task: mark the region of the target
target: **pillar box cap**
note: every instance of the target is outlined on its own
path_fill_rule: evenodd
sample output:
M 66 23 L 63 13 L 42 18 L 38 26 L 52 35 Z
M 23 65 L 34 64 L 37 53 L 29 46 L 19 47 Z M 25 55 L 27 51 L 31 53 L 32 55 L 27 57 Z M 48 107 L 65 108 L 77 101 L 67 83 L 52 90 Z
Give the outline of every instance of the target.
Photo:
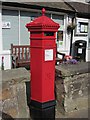
M 59 24 L 55 22 L 51 19 L 46 16 L 45 15 L 45 10 L 43 7 L 42 12 L 42 16 L 39 17 L 35 19 L 31 22 L 26 25 L 26 26 L 28 29 L 28 31 L 55 31 L 56 32 L 60 26 L 59 25 Z

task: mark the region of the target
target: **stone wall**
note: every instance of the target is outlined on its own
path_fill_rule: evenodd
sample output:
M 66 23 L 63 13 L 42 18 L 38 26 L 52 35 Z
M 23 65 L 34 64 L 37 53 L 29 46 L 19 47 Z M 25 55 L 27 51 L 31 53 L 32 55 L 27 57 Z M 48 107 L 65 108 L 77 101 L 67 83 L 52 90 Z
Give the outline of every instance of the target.
M 88 80 L 89 80 L 88 77 L 90 77 L 90 72 L 89 74 L 87 73 L 85 74 L 76 75 L 72 77 L 66 77 L 64 80 L 65 93 L 64 106 L 66 112 L 70 112 L 74 110 L 78 110 L 86 108 L 88 108 L 88 85 L 89 87 Z
M 57 80 L 55 81 L 56 85 L 56 92 L 55 90 L 57 102 L 56 107 L 56 117 L 61 111 L 62 113 L 67 112 L 65 113 L 71 112 L 75 110 L 79 110 L 88 107 L 88 89 L 89 85 L 90 73 L 89 65 L 85 63 L 79 63 L 81 64 L 71 65 L 61 65 L 56 67 L 56 69 L 60 74 Z M 1 81 L 0 79 L 0 88 L 3 88 L 1 89 L 0 90 L 0 116 L 2 113 L 4 119 L 5 118 L 25 118 L 26 119 L 30 118 L 28 105 L 30 98 L 30 73 L 24 68 L 17 68 L 19 69 L 15 69 L 0 71 L 0 75 L 2 79 Z M 62 76 L 63 79 L 59 78 Z
M 2 71 L 2 81 L 0 81 L 0 85 L 2 85 L 2 91 L 0 93 L 0 109 L 2 114 L 2 118 L 11 118 L 9 117 L 14 118 L 30 118 L 29 113 L 29 109 L 27 103 L 26 88 L 26 82 L 29 83 L 30 83 L 30 75 L 28 71 L 24 68 L 20 68 L 16 69 L 6 70 Z
M 90 64 L 89 66 L 90 63 L 77 63 L 79 64 L 72 65 L 68 64 L 64 64 L 60 66 L 57 66 L 56 69 L 59 74 L 59 71 L 61 71 L 60 73 L 63 79 L 63 83 L 64 91 L 62 95 L 63 95 L 64 100 L 63 105 L 64 103 L 64 109 L 66 113 L 73 112 L 74 110 L 78 110 L 86 108 L 88 108 L 88 100 L 89 102 L 88 98 L 89 100 L 88 95 L 89 97 L 88 89 L 90 85 L 90 81 L 89 83 L 90 77 L 90 67 L 89 69 Z M 57 91 L 58 94 L 61 94 L 60 91 Z

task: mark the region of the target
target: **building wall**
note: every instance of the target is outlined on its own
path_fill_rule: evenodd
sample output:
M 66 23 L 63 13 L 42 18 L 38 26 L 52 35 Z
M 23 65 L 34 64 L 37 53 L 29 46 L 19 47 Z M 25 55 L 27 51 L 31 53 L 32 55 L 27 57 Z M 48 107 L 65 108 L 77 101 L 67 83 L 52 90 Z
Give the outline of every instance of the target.
M 6 70 L 7 69 L 11 69 L 11 51 L 9 50 L 4 50 L 2 51 L 2 55 L 4 58 L 4 69 Z
M 13 9 L 9 8 L 5 9 L 4 7 L 3 11 L 1 8 L 0 13 L 0 24 L 9 23 L 9 27 L 5 26 L 1 29 L 0 30 L 0 37 L 2 41 L 0 41 L 1 45 L 0 49 L 2 49 L 2 51 L 0 57 L 4 56 L 4 61 L 5 69 L 11 69 L 11 50 L 10 52 L 11 47 L 11 43 L 13 43 L 15 45 L 26 45 L 30 44 L 29 35 L 29 33 L 26 28 L 25 25 L 30 22 L 35 18 L 41 15 L 39 12 L 28 11 L 25 9 L 20 9 L 16 10 L 16 8 Z M 49 14 L 45 14 L 56 22 L 60 24 L 60 26 L 59 30 L 58 30 L 63 37 L 63 38 L 60 37 L 59 41 L 57 38 L 58 32 L 56 36 L 57 49 L 59 52 L 64 53 L 67 55 L 69 55 L 70 47 L 70 42 L 71 36 L 70 32 L 68 35 L 67 30 L 67 26 L 70 21 L 71 23 L 72 18 L 73 17 L 67 14 L 62 14 L 60 15 L 47 13 Z M 77 36 L 73 34 L 73 42 L 77 41 L 78 40 L 84 40 L 88 42 L 87 36 L 81 36 L 77 35 Z M 86 61 L 90 60 L 88 53 L 89 53 L 90 49 L 87 45 L 86 54 Z M 89 20 L 87 19 L 83 19 L 87 21 Z M 1 61 L 0 62 L 1 65 Z M 0 59 L 1 60 L 1 58 Z
M 2 27 L 0 27 L 0 71 L 2 68 L 2 57 L 4 57 L 4 68 L 7 69 L 11 68 L 11 57 L 9 49 L 8 51 L 3 51 L 3 37 L 5 36 L 2 36 Z M 2 26 L 2 6 L 0 4 L 0 26 Z M 6 40 L 6 42 L 7 42 L 7 41 Z
M 3 42 L 3 50 L 9 50 L 10 48 L 10 43 L 17 44 L 18 44 L 19 41 L 18 40 L 19 29 L 17 28 L 19 28 L 18 19 L 18 11 L 16 10 L 11 11 L 13 10 L 2 10 L 2 20 L 3 26 L 2 30 Z M 9 24 L 8 28 L 6 25 L 6 28 L 4 24 Z
M 1 70 L 2 58 L 2 27 L 0 27 L 0 68 Z M 2 5 L 0 3 L 0 26 L 2 26 Z
M 88 24 L 88 19 L 82 18 L 76 18 L 76 21 L 77 26 L 75 30 L 74 29 L 73 39 L 73 43 L 75 43 L 75 41 L 82 40 L 87 42 L 86 51 L 86 61 L 90 61 L 89 54 L 90 50 L 89 50 L 90 48 L 89 45 L 90 47 L 88 37 L 89 33 L 88 35 L 89 31 L 89 28 L 87 28 L 87 33 L 79 33 L 77 30 L 78 24 L 80 23 L 77 23 L 77 20 L 79 22 Z M 80 29 L 83 29 L 83 25 L 82 28 Z
M 26 23 L 29 23 L 30 22 L 32 17 L 34 18 L 35 17 L 39 14 L 35 13 L 34 13 L 23 11 L 19 12 L 21 11 L 15 9 L 11 9 L 7 8 L 8 9 L 3 9 L 1 14 L 1 18 L 0 20 L 2 21 L 2 25 L 3 27 L 1 29 L 1 33 L 2 31 L 1 35 L 4 36 L 0 39 L 3 41 L 0 41 L 1 42 L 3 43 L 0 44 L 2 49 L 1 56 L 0 60 L 2 60 L 2 55 L 4 58 L 4 69 L 11 69 L 11 43 L 13 43 L 15 45 L 28 45 L 30 42 L 29 37 L 29 33 L 26 27 L 25 28 Z M 2 64 L 2 61 L 0 61 L 0 64 Z
M 65 43 L 66 45 L 66 41 L 65 37 L 66 39 L 65 33 L 66 29 L 65 31 L 66 25 L 66 15 L 61 15 L 63 16 L 58 15 L 60 16 L 55 15 L 54 14 L 52 18 L 55 22 L 59 23 L 60 27 L 58 30 L 57 34 L 56 32 L 56 36 L 57 50 L 60 52 L 65 52 L 66 47 Z M 55 16 L 56 16 L 56 17 L 55 18 Z
M 2 30 L 2 37 L 3 35 L 2 41 L 2 45 L 3 49 L 2 53 L 4 57 L 4 63 L 5 69 L 11 69 L 11 50 L 10 52 L 11 47 L 11 43 L 13 43 L 15 45 L 26 45 L 30 44 L 29 35 L 30 34 L 25 26 L 26 24 L 30 22 L 35 18 L 40 16 L 41 14 L 38 12 L 28 11 L 24 9 L 21 10 L 21 9 L 16 10 L 16 8 L 14 9 L 8 8 L 4 8 L 2 11 L 2 21 L 3 25 Z M 66 48 L 67 45 L 65 44 L 67 43 L 66 36 L 66 24 L 67 20 L 66 22 L 67 15 L 63 14 L 63 15 L 52 14 L 48 13 L 45 15 L 52 19 L 56 22 L 60 24 L 60 26 L 59 31 L 63 33 L 63 38 L 61 46 L 60 43 L 58 49 L 61 52 L 68 52 L 68 50 Z M 6 25 L 8 22 L 9 26 Z M 56 38 L 56 41 L 58 44 L 57 40 Z M 57 36 L 56 37 L 57 39 Z
M 66 42 L 66 47 L 65 45 L 66 51 L 66 55 L 69 55 L 70 51 L 70 47 L 71 37 L 71 33 L 67 31 L 67 26 L 72 23 L 72 17 L 74 16 L 68 15 L 66 19 L 66 26 L 65 30 L 66 38 L 65 36 Z
M 87 50 L 86 61 L 90 61 L 90 18 L 88 21 L 89 26 L 88 27 L 88 39 L 87 37 L 88 41 L 88 44 L 87 47 L 88 45 Z

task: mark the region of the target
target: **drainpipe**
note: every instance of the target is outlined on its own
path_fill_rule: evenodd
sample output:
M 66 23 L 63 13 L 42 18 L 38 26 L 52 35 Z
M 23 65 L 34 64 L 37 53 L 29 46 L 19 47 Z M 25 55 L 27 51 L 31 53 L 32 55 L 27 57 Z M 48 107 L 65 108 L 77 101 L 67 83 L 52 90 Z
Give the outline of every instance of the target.
M 71 30 L 71 34 L 70 45 L 70 50 L 69 54 L 71 57 L 72 53 L 72 48 L 73 36 L 73 30 L 76 28 L 72 28 Z M 72 24 L 74 24 L 75 23 L 76 25 L 75 21 L 74 21 L 76 18 L 77 14 L 76 12 L 72 19 Z
M 70 46 L 70 51 L 69 55 L 71 56 L 72 52 L 72 47 L 73 35 L 73 29 L 71 29 L 71 33 Z M 75 16 L 74 18 L 73 16 L 72 20 L 72 24 L 73 24 Z
M 4 57 L 2 57 L 2 64 L 1 69 L 4 70 Z

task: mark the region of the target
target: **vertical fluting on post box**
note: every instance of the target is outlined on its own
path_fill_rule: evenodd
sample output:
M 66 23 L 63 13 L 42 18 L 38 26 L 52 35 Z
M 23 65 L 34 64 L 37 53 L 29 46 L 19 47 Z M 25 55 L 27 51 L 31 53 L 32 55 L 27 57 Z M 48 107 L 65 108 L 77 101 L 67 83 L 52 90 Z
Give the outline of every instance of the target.
M 46 16 L 45 15 L 45 10 L 43 7 L 42 12 L 42 16 L 39 17 L 35 19 L 31 22 L 26 25 L 26 26 L 30 32 L 30 56 L 31 80 L 31 95 L 30 110 L 31 118 L 34 119 L 38 118 L 40 119 L 44 118 L 45 119 L 50 118 L 55 119 L 55 98 L 54 91 L 55 69 L 55 58 L 56 46 L 55 42 L 56 36 L 56 32 L 58 31 L 59 25 L 52 20 Z

